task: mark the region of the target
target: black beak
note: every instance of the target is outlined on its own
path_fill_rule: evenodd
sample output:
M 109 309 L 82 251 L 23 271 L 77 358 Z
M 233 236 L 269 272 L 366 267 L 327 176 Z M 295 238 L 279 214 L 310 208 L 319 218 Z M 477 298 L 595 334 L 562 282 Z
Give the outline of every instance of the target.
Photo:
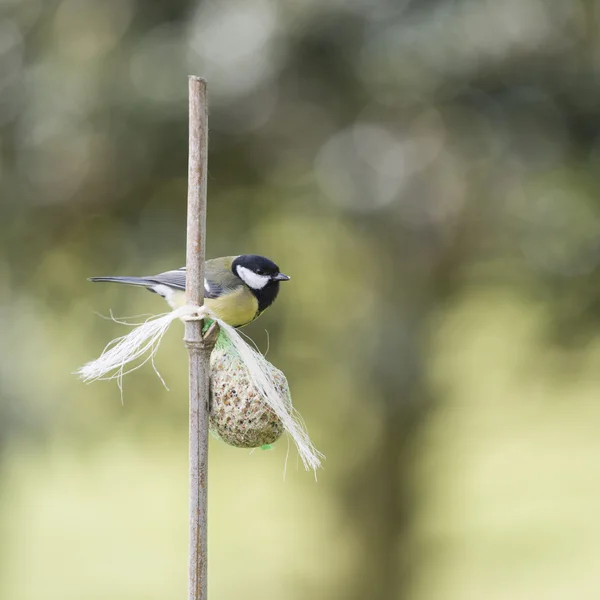
M 274 281 L 286 281 L 290 280 L 290 277 L 282 273 L 276 273 L 278 274 L 272 276 L 271 279 Z

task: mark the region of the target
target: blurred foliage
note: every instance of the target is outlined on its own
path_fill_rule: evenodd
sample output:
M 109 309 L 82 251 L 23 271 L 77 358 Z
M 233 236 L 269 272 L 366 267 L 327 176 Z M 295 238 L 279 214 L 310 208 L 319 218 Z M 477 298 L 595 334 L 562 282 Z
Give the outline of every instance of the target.
M 163 0 L 0 0 L 0 446 L 2 485 L 0 524 L 0 598 L 144 599 L 185 597 L 187 541 L 187 364 L 179 330 L 169 331 L 156 362 L 171 391 L 165 390 L 149 367 L 126 377 L 122 404 L 115 384 L 83 385 L 70 374 L 125 328 L 95 314 L 124 316 L 163 312 L 161 299 L 139 290 L 87 284 L 86 276 L 108 274 L 146 274 L 183 265 L 187 158 L 187 74 L 205 75 L 210 89 L 209 256 L 254 252 L 272 257 L 292 279 L 277 302 L 248 332 L 287 375 L 314 442 L 328 457 L 317 484 L 299 468 L 291 450 L 284 482 L 285 440 L 271 452 L 246 453 L 211 441 L 210 568 L 211 598 L 427 600 L 596 598 L 600 585 L 600 540 L 595 510 L 600 499 L 598 423 L 600 283 L 600 10 L 595 0 L 302 0 Z

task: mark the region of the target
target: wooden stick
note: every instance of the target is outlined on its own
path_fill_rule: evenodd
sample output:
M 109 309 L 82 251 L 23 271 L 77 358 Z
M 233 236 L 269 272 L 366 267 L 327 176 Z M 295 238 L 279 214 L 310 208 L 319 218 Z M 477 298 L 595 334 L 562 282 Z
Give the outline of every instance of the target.
M 204 320 L 186 321 L 184 340 L 189 354 L 189 408 L 190 512 L 188 600 L 207 600 L 207 525 L 209 390 L 210 355 L 218 333 L 215 325 L 203 336 L 202 332 Z M 189 153 L 188 176 L 187 248 L 186 265 L 186 303 L 196 306 L 202 306 L 204 301 L 204 280 L 208 139 L 208 118 L 206 81 L 200 77 L 189 76 Z

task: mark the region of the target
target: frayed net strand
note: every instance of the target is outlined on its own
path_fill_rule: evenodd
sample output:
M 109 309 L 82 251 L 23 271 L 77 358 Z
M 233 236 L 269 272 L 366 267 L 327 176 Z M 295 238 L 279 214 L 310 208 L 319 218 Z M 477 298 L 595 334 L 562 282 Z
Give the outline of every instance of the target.
M 154 357 L 165 334 L 173 321 L 209 318 L 217 322 L 228 343 L 228 350 L 237 354 L 247 371 L 249 378 L 256 388 L 264 401 L 281 421 L 286 431 L 294 441 L 306 470 L 316 471 L 320 467 L 323 456 L 312 444 L 301 417 L 286 398 L 282 398 L 273 379 L 273 367 L 262 355 L 251 347 L 237 330 L 217 317 L 205 306 L 185 305 L 169 313 L 150 318 L 136 327 L 128 334 L 110 342 L 99 357 L 78 369 L 75 373 L 86 382 L 101 380 L 117 380 L 121 389 L 123 376 L 139 368 L 150 361 L 154 366 Z M 143 358 L 140 364 L 130 365 Z

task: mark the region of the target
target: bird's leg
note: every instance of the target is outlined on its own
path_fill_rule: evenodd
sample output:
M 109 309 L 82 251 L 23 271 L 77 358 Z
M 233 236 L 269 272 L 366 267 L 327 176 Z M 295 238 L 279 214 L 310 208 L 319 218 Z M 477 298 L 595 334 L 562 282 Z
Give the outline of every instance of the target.
M 204 343 L 212 350 L 218 338 L 220 331 L 219 325 L 216 321 L 212 321 L 208 328 L 202 335 Z

